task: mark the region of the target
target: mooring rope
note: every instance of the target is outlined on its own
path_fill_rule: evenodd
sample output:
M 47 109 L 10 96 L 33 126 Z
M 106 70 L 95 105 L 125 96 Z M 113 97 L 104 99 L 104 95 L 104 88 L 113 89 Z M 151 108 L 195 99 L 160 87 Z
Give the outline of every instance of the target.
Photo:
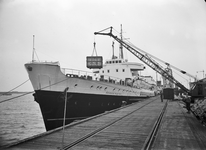
M 9 93 L 16 89 L 24 84 L 30 80 L 28 79 L 16 87 L 7 92 L 4 93 L 0 95 L 1 96 Z
M 26 95 L 34 93 L 36 91 L 30 91 L 32 92 L 28 92 L 21 95 L 19 95 L 15 97 L 10 98 L 5 100 L 0 101 L 0 103 L 1 103 L 15 99 Z M 40 89 L 44 89 L 52 86 L 65 81 L 69 79 L 68 78 L 63 80 L 62 80 L 51 85 L 46 86 Z M 24 83 L 20 84 L 23 85 L 23 84 Z M 19 84 L 18 88 L 20 86 Z M 15 87 L 14 89 L 16 89 Z
M 28 92 L 21 95 L 19 95 L 15 97 L 14 97 L 1 101 L 0 102 L 1 103 L 15 99 L 29 94 L 34 93 L 34 91 L 30 92 Z

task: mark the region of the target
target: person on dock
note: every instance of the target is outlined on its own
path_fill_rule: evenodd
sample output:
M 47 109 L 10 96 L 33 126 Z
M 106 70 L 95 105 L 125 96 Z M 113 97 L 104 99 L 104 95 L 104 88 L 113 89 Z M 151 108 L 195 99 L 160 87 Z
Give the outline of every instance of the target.
M 163 102 L 163 91 L 161 90 L 160 92 L 161 102 Z
M 186 109 L 189 111 L 186 113 L 190 113 L 190 106 L 191 100 L 187 92 L 184 99 L 184 100 L 186 104 Z

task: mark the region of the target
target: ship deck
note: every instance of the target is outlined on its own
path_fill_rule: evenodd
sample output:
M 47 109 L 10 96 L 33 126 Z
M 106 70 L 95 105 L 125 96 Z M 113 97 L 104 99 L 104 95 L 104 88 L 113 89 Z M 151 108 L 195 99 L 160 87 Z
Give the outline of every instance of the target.
M 65 126 L 64 133 L 62 128 L 55 129 L 18 142 L 8 146 L 4 149 L 16 150 L 27 149 L 73 149 L 77 150 L 84 149 L 103 149 L 107 150 L 112 149 L 126 150 L 137 149 L 156 149 L 160 150 L 169 149 L 173 150 L 176 149 L 206 149 L 206 128 L 196 119 L 192 113 L 188 114 L 182 103 L 178 101 L 165 100 L 161 103 L 160 97 L 159 96 L 128 105 L 121 108 L 79 121 L 73 123 L 69 125 Z

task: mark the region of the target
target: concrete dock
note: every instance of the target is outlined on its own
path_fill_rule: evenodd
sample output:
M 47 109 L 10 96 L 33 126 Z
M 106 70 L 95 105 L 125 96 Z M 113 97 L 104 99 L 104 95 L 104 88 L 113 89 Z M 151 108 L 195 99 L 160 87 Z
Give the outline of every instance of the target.
M 153 128 L 156 123 L 159 116 L 166 104 L 167 104 L 166 110 L 163 116 L 159 127 L 150 148 L 151 149 L 165 150 L 169 149 L 173 150 L 178 149 L 193 149 L 197 150 L 202 149 L 206 149 L 206 127 L 202 126 L 192 113 L 188 114 L 183 106 L 183 104 L 177 101 L 165 101 L 161 102 L 160 97 L 158 96 L 136 103 L 123 107 L 123 108 L 104 113 L 81 121 L 70 124 L 65 127 L 64 136 L 62 128 L 60 128 L 32 137 L 21 141 L 7 147 L 5 149 L 17 150 L 26 149 L 73 149 L 77 150 L 84 149 L 96 149 L 109 150 L 107 149 L 121 150 L 144 149 Z

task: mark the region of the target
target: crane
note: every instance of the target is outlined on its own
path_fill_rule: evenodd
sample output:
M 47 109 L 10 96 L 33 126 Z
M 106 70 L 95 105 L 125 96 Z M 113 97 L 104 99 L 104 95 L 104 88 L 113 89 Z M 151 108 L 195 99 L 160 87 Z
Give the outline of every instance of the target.
M 176 69 L 181 72 L 181 73 L 186 74 L 191 77 L 195 79 L 195 77 L 182 70 L 179 69 L 173 66 L 168 63 L 161 60 L 153 56 L 148 53 L 145 52 L 139 48 L 129 43 L 124 41 L 116 36 L 112 33 L 113 27 L 108 27 L 110 28 L 107 28 L 98 32 L 93 33 L 96 35 L 105 35 L 109 36 L 113 38 L 118 42 L 125 48 L 138 58 L 147 65 L 155 71 L 162 75 L 163 76 L 171 82 L 173 83 L 180 88 L 185 92 L 189 94 L 190 94 L 190 90 L 188 89 L 174 78 L 168 71 L 169 70 L 164 68 L 159 64 L 153 59 L 156 59 L 162 62 L 168 66 L 169 67 L 167 68 L 172 67 Z M 105 32 L 105 31 L 109 29 L 109 32 Z

